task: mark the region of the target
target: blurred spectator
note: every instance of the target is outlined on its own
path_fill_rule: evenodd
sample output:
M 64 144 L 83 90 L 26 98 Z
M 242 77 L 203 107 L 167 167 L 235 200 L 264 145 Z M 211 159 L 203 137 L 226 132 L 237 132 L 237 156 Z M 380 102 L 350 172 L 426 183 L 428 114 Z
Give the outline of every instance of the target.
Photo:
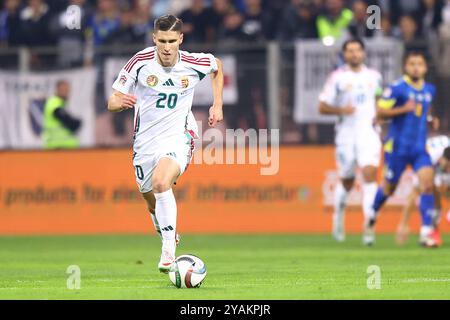
M 204 0 L 192 0 L 192 6 L 181 13 L 179 18 L 183 21 L 183 33 L 187 36 L 183 39 L 185 43 L 200 43 L 205 42 L 206 38 L 206 31 L 208 20 L 207 13 L 205 7 Z
M 97 5 L 97 10 L 88 23 L 88 25 L 94 46 L 98 46 L 102 45 L 109 36 L 116 30 L 120 27 L 121 20 L 118 11 L 117 4 L 117 0 L 98 0 Z
M 234 8 L 240 12 L 244 12 L 245 10 L 245 0 L 232 0 L 232 5 L 233 3 Z
M 52 44 L 53 40 L 50 35 L 49 29 L 50 19 L 49 8 L 47 4 L 42 0 L 29 0 L 27 6 L 20 12 L 21 25 L 20 29 L 25 43 L 29 46 L 47 46 Z
M 426 35 L 435 34 L 441 24 L 443 8 L 446 0 L 300 0 L 73 0 L 3 0 L 3 9 L 0 13 L 0 44 L 39 46 L 52 44 L 56 41 L 59 47 L 75 48 L 75 42 L 82 45 L 83 33 L 86 23 L 95 46 L 111 42 L 112 36 L 130 43 L 149 43 L 154 15 L 171 12 L 176 14 L 179 10 L 184 9 L 179 15 L 184 22 L 186 41 L 195 43 L 214 42 L 217 38 L 237 41 L 277 39 L 290 41 L 296 38 L 314 38 L 318 36 L 322 39 L 326 37 L 336 40 L 344 36 L 346 32 L 356 37 L 389 36 L 391 32 L 386 17 L 387 15 L 398 29 L 397 34 L 401 36 L 400 17 L 413 16 L 416 26 L 416 34 Z M 80 4 L 84 22 L 81 31 L 63 29 L 66 7 L 71 4 Z M 382 16 L 383 30 L 371 30 L 366 27 L 367 13 L 367 5 L 378 4 L 385 10 Z M 87 19 L 86 4 L 95 4 L 97 8 L 91 18 Z M 51 26 L 48 21 L 51 13 L 55 13 Z M 128 9 L 118 10 L 119 5 L 129 5 Z M 20 13 L 20 3 L 28 5 Z M 352 10 L 346 9 L 345 4 L 351 5 Z M 66 55 L 67 60 L 75 60 Z M 62 64 L 71 65 L 71 61 Z
M 221 43 L 233 43 L 243 41 L 245 35 L 243 34 L 242 27 L 243 21 L 244 19 L 242 14 L 238 11 L 233 8 L 223 17 L 223 23 L 219 27 L 217 31 L 217 40 L 220 40 Z
M 82 121 L 70 115 L 65 109 L 66 103 L 70 93 L 70 85 L 68 81 L 64 80 L 58 80 L 56 87 L 56 91 L 55 95 L 48 98 L 44 107 L 43 129 L 42 134 L 45 149 L 70 149 L 79 147 L 79 141 L 75 134 L 79 129 L 82 123 Z
M 133 19 L 134 20 L 133 25 L 134 25 L 135 33 L 144 39 L 144 43 L 143 44 L 147 46 L 151 44 L 152 40 L 153 22 L 154 18 L 153 13 L 153 9 L 151 1 L 147 0 L 135 0 L 135 4 L 134 11 L 135 15 Z
M 65 0 L 45 0 L 45 3 L 48 5 L 49 9 L 51 15 L 56 15 L 62 11 L 66 8 L 69 1 Z
M 441 40 L 441 49 L 440 47 L 441 54 L 440 58 L 438 62 L 440 67 L 439 68 L 440 73 L 445 76 L 450 77 L 450 0 L 446 0 L 446 2 L 442 10 L 442 23 L 439 29 L 439 36 Z
M 270 18 L 267 14 L 263 12 L 262 7 L 261 0 L 245 0 L 245 9 L 243 13 L 238 11 L 231 7 L 223 19 L 223 24 L 220 28 L 219 26 L 218 37 L 222 42 L 257 42 L 266 40 L 268 37 L 270 25 Z
M 58 55 L 58 65 L 61 67 L 77 67 L 83 65 L 84 59 L 84 48 L 86 40 L 85 37 L 88 15 L 88 11 L 85 6 L 85 0 L 70 0 L 67 6 L 52 19 L 51 28 L 51 32 L 57 40 L 56 41 L 59 54 Z
M 157 16 L 161 16 L 168 13 L 169 11 L 170 4 L 168 0 L 152 0 L 152 9 L 155 15 Z
M 418 26 L 413 16 L 409 15 L 404 15 L 399 18 L 399 23 L 398 27 L 397 36 L 399 38 L 404 42 L 411 42 L 418 37 Z
M 177 16 L 191 5 L 191 0 L 153 0 L 153 4 L 155 15 L 158 16 L 164 15 L 169 13 Z
M 104 45 L 114 45 L 121 46 L 131 44 L 139 44 L 144 45 L 146 38 L 146 34 L 139 32 L 139 29 L 135 28 L 134 21 L 134 11 L 129 8 L 128 9 L 122 10 L 120 16 L 120 23 L 119 27 L 111 32 L 104 40 Z
M 442 9 L 442 23 L 439 29 L 439 33 L 441 38 L 446 40 L 450 40 L 450 0 L 446 0 L 446 2 L 443 8 Z
M 20 5 L 20 0 L 5 0 L 4 7 L 0 13 L 0 46 L 15 46 L 20 44 L 24 41 L 20 32 L 21 24 L 19 15 Z
M 266 56 L 264 47 L 247 45 L 243 47 L 235 54 L 237 65 L 237 83 L 239 100 L 237 104 L 229 108 L 229 113 L 228 124 L 234 128 L 241 128 L 245 129 L 252 128 L 258 129 L 267 127 L 265 95 L 266 89 Z M 232 9 L 224 18 L 223 25 L 219 32 L 218 37 L 221 43 L 230 43 L 241 42 L 244 44 L 261 41 L 265 39 L 264 31 L 265 21 L 262 11 L 261 2 L 253 0 L 245 1 L 246 7 L 244 13 Z
M 422 0 L 398 0 L 396 1 L 390 1 L 393 2 L 397 2 L 399 7 L 401 8 L 401 12 L 404 13 L 411 13 L 418 12 L 420 9 L 421 4 Z
M 420 35 L 418 24 L 412 15 L 404 15 L 399 18 L 398 34 L 398 38 L 402 40 L 406 51 L 412 50 L 417 51 L 422 51 L 429 56 L 430 53 L 428 49 L 428 44 L 425 40 L 425 38 Z
M 266 35 L 267 39 L 272 40 L 276 39 L 278 35 L 279 31 L 279 26 L 284 12 L 284 8 L 290 4 L 291 0 L 262 0 L 263 10 L 268 17 Z
M 220 30 L 225 23 L 225 17 L 229 12 L 233 11 L 233 7 L 230 2 L 230 0 L 212 0 L 212 6 L 205 9 L 206 14 L 207 18 L 206 37 L 207 42 L 213 42 L 217 41 Z M 230 19 L 228 19 L 228 26 L 225 28 L 230 28 L 234 24 L 236 24 L 236 18 L 230 24 Z
M 401 17 L 406 15 L 414 17 L 414 19 L 417 19 L 420 13 L 421 1 L 423 0 L 389 0 L 389 14 L 391 18 L 391 23 L 394 25 L 399 25 Z
M 263 11 L 262 4 L 262 0 L 245 0 L 245 8 L 242 25 L 243 41 L 263 41 L 268 39 L 270 32 L 271 22 L 269 13 Z
M 446 1 L 442 9 L 442 19 L 443 25 L 448 26 L 450 26 L 450 0 L 446 0 Z
M 298 38 L 317 38 L 318 36 L 316 24 L 317 15 L 316 10 L 312 2 L 299 0 L 291 0 L 290 4 L 285 9 L 280 24 L 278 35 L 278 39 L 284 41 L 292 41 Z
M 422 0 L 420 8 L 420 16 L 421 32 L 423 36 L 427 36 L 431 34 L 436 35 L 438 28 L 442 21 L 442 12 L 444 4 L 442 0 Z
M 111 50 L 100 50 L 114 32 L 120 28 L 121 24 L 121 19 L 118 8 L 118 0 L 97 0 L 97 8 L 94 14 L 89 18 L 88 25 L 88 41 L 87 45 L 88 49 L 87 59 L 86 64 L 95 64 L 97 72 L 96 95 L 95 97 L 96 101 L 95 105 L 98 112 L 105 112 L 104 109 L 105 98 L 104 94 L 103 71 L 105 59 L 111 54 Z
M 353 14 L 351 10 L 344 7 L 344 0 L 325 0 L 325 3 L 323 13 L 320 14 L 317 19 L 317 27 L 319 38 L 331 44 L 345 36 L 346 30 L 353 18 Z
M 353 3 L 352 8 L 353 14 L 354 16 L 352 21 L 349 26 L 349 31 L 353 38 L 368 38 L 373 37 L 374 33 L 374 29 L 369 29 L 367 26 L 367 17 L 368 19 L 367 10 L 368 6 L 366 2 L 361 0 L 358 0 Z
M 381 24 L 380 22 L 381 29 L 378 29 L 374 30 L 374 37 L 381 38 L 388 37 L 392 37 L 393 35 L 393 28 L 391 24 L 391 21 L 388 15 L 383 15 L 382 13 L 381 20 Z

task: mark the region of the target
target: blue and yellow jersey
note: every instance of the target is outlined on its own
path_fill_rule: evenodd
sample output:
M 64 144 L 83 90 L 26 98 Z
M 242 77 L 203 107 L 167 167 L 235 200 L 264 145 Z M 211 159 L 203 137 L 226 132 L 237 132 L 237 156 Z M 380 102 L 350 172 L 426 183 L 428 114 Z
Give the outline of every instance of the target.
M 378 104 L 380 108 L 390 109 L 402 106 L 410 100 L 416 101 L 416 107 L 415 111 L 393 117 L 389 127 L 385 145 L 385 151 L 389 153 L 393 152 L 405 155 L 424 151 L 426 149 L 427 129 L 427 115 L 436 91 L 435 87 L 431 84 L 424 82 L 418 85 L 414 84 L 408 76 L 402 76 L 404 77 L 391 85 L 384 91 L 383 95 Z

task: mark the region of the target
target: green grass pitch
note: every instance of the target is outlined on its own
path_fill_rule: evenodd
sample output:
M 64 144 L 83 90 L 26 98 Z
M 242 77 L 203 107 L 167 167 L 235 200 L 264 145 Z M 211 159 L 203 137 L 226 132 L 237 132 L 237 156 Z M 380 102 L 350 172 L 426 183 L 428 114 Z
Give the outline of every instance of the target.
M 349 236 L 345 243 L 336 243 L 327 235 L 184 235 L 177 254 L 191 253 L 200 256 L 208 267 L 208 276 L 200 289 L 178 289 L 171 285 L 167 275 L 157 272 L 160 244 L 159 237 L 152 235 L 101 235 L 93 236 L 0 237 L 0 299 L 450 299 L 450 234 L 444 237 L 444 247 L 437 249 L 422 249 L 415 244 L 417 237 L 413 236 L 405 247 L 396 246 L 392 235 L 378 236 L 376 246 L 368 248 L 362 246 L 360 236 Z M 66 284 L 68 276 L 65 271 L 69 265 L 78 265 L 81 270 L 81 289 L 69 290 Z M 381 269 L 381 290 L 368 290 L 367 285 L 367 267 L 375 264 Z

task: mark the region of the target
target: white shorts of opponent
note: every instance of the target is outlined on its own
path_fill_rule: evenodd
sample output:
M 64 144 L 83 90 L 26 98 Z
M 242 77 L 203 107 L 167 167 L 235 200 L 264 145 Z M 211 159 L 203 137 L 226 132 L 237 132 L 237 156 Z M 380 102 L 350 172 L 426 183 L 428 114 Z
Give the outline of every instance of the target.
M 368 166 L 378 167 L 380 163 L 382 147 L 380 138 L 379 137 L 375 130 L 367 130 L 367 131 L 349 139 L 338 139 L 336 145 L 336 160 L 339 177 L 343 179 L 350 179 L 355 177 L 356 167 L 362 168 Z

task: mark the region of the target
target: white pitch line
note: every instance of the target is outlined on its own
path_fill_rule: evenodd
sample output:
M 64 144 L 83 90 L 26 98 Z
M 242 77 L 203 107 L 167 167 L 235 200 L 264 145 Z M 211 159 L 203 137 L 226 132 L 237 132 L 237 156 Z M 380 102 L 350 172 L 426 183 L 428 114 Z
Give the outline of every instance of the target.
M 408 279 L 401 281 L 404 283 L 416 283 L 433 282 L 450 282 L 450 278 L 435 279 L 431 278 L 411 278 L 413 279 Z

